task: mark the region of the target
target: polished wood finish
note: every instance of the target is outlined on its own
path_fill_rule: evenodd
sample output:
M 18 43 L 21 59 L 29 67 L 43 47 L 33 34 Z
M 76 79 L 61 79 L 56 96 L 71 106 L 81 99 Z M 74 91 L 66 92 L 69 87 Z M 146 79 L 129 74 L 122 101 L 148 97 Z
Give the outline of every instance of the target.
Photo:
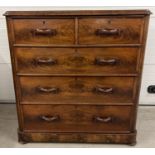
M 81 11 L 10 11 L 5 13 L 7 23 L 13 75 L 19 124 L 19 130 L 18 132 L 19 142 L 74 142 L 127 144 L 134 145 L 136 142 L 136 118 L 142 70 L 150 11 L 148 10 L 86 10 Z
M 55 74 L 71 74 L 82 73 L 87 74 L 114 73 L 118 73 L 122 74 L 131 73 L 137 73 L 136 67 L 138 63 L 139 48 L 123 48 L 117 47 L 113 48 L 109 47 L 110 48 L 31 48 L 31 50 L 28 49 L 30 48 L 15 48 L 15 61 L 18 74 L 19 73 L 33 73 L 44 74 L 48 73 Z
M 31 102 L 31 104 L 35 102 L 37 105 L 37 102 L 41 102 L 43 104 L 47 103 L 49 104 L 53 104 L 55 103 L 60 104 L 62 99 L 64 104 L 71 104 L 75 103 L 80 104 L 104 104 L 102 103 L 109 104 L 118 104 L 133 103 L 134 101 L 133 95 L 134 91 L 133 86 L 134 88 L 135 78 L 133 77 L 20 77 L 19 80 L 20 85 L 21 89 L 21 102 Z
M 143 19 L 139 18 L 118 18 L 110 17 L 112 18 L 99 17 L 101 18 L 96 17 L 98 18 L 85 18 L 79 19 L 79 44 L 112 44 L 110 43 L 117 44 L 121 43 L 123 44 L 140 43 L 141 41 L 140 35 L 143 28 Z M 132 24 L 135 23 L 137 24 Z
M 126 15 L 133 16 L 131 15 L 135 16 L 138 15 L 142 16 L 149 15 L 152 13 L 148 10 L 142 10 L 138 9 L 140 10 L 82 10 L 78 11 L 74 10 L 75 11 L 71 10 L 67 10 L 51 11 L 8 11 L 4 13 L 4 16 L 12 16 L 17 17 L 15 16 L 21 17 L 28 16 L 30 19 L 30 17 L 34 17 L 35 16 L 36 18 L 38 15 L 40 19 L 40 16 L 48 17 L 51 16 L 63 16 L 61 15 L 66 16 L 91 16 L 96 15 L 113 16 L 128 16 Z
M 97 132 L 103 133 L 101 132 L 112 133 L 119 133 L 117 132 L 125 133 L 123 132 L 129 133 L 130 131 L 131 109 L 133 108 L 130 106 L 105 106 L 77 105 L 44 105 L 23 105 L 22 108 L 24 115 L 24 131 L 31 132 L 35 131 L 42 132 L 94 132 L 99 133 Z
M 44 132 L 23 132 L 19 131 L 18 133 L 19 137 L 19 142 L 23 144 L 30 142 L 50 142 L 73 143 L 97 143 L 116 144 L 127 144 L 133 146 L 136 144 L 136 132 L 132 133 L 111 133 L 112 134 L 104 133 L 95 133 L 91 132 L 87 133 L 79 133 L 75 132 L 71 133 L 65 132 L 60 133 Z
M 15 19 L 13 22 L 14 31 L 15 43 L 20 44 L 73 44 L 74 42 L 74 19 L 32 19 Z

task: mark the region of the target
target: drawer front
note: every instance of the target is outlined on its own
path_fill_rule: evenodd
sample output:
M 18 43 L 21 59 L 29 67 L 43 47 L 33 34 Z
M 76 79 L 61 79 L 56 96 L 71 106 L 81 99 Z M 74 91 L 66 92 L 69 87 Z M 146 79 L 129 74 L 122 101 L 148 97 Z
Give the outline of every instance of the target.
M 73 44 L 74 42 L 74 19 L 14 19 L 13 22 L 14 29 L 15 43 L 20 44 Z
M 133 93 L 134 77 L 20 77 L 19 82 L 20 80 L 21 90 L 21 101 L 25 103 L 30 102 L 35 103 L 39 102 L 43 104 L 47 104 L 45 103 L 52 104 L 82 104 L 80 103 L 89 104 L 102 104 L 121 103 L 123 104 L 128 103 L 132 103 L 133 101 Z
M 23 105 L 22 107 L 24 118 L 24 130 L 44 131 L 55 132 L 109 132 L 126 132 L 130 130 L 130 121 L 132 108 L 129 106 L 92 106 L 80 105 L 76 106 L 74 105 Z
M 15 51 L 15 55 L 17 72 L 20 73 L 29 73 L 34 74 L 38 73 L 45 74 L 106 74 L 104 73 L 109 74 L 107 73 L 113 74 L 113 73 L 117 74 L 136 73 L 137 59 L 139 51 L 139 49 L 137 48 L 81 48 L 77 49 L 69 48 L 16 48 Z
M 79 20 L 79 43 L 82 44 L 130 44 L 134 43 L 134 44 L 142 42 L 141 41 L 141 34 L 143 26 L 143 19 L 141 18 L 121 18 L 117 17 L 119 18 L 83 18 Z

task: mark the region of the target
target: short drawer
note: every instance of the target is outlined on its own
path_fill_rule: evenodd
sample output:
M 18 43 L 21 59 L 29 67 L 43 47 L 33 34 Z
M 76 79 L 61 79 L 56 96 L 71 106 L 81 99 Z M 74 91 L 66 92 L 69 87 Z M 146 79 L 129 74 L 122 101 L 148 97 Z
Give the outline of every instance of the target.
M 132 107 L 128 106 L 98 106 L 74 105 L 22 105 L 22 108 L 24 120 L 24 130 L 38 131 L 59 132 L 110 132 L 108 133 L 115 132 L 128 132 L 130 129 L 130 122 L 132 111 Z
M 97 17 L 95 18 L 81 18 L 79 21 L 79 43 L 82 44 L 133 44 L 140 43 L 141 41 L 141 34 L 143 27 L 144 22 L 142 18 L 123 18 L 117 17 L 119 18 L 114 17 L 108 18 Z
M 14 31 L 15 43 L 18 44 L 46 44 L 73 44 L 74 42 L 74 19 L 14 19 L 13 21 Z
M 136 73 L 137 71 L 137 64 L 139 52 L 139 48 L 113 48 L 109 47 L 111 48 L 80 48 L 76 49 L 72 48 L 15 48 L 15 59 L 17 71 L 18 73 L 43 74 L 99 74 L 125 74 Z
M 121 104 L 132 103 L 133 101 L 133 91 L 135 79 L 134 77 L 20 77 L 19 79 L 21 90 L 21 102 L 24 103 L 29 104 L 33 103 L 34 104 L 39 102 L 42 104 L 97 104 L 117 104 L 117 103 Z

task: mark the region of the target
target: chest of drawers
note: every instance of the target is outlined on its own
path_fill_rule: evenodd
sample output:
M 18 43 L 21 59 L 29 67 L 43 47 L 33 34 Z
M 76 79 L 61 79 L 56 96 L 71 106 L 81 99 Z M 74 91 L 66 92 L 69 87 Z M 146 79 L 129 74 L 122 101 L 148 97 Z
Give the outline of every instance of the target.
M 96 10 L 92 11 L 10 11 L 5 13 L 7 24 L 10 49 L 13 72 L 17 108 L 19 125 L 18 136 L 20 142 L 81 142 L 104 143 L 118 143 L 135 145 L 136 139 L 136 117 L 142 70 L 149 17 L 150 13 L 148 10 L 123 10 L 111 11 Z

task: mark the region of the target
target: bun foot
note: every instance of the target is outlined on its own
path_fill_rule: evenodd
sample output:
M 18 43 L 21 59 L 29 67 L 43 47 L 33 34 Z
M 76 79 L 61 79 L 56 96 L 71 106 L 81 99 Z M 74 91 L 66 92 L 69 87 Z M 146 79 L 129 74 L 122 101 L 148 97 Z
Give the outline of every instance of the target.
M 131 146 L 135 146 L 136 145 L 136 141 L 132 142 L 129 144 L 127 145 Z

